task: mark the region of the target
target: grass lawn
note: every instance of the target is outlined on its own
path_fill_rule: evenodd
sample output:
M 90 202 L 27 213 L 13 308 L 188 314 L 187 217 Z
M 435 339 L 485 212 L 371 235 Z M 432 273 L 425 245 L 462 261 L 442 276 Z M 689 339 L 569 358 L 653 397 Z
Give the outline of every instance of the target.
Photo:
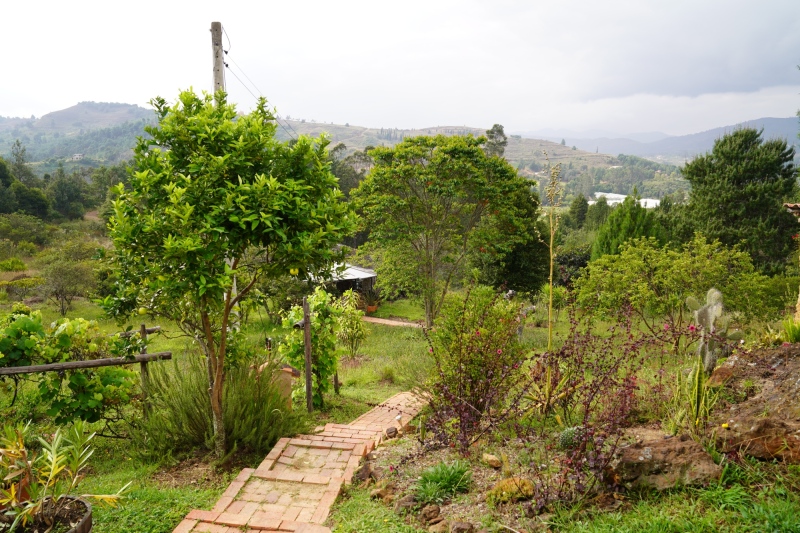
M 410 299 L 398 299 L 400 300 L 382 302 L 374 313 L 370 313 L 370 316 L 387 319 L 401 319 L 411 321 L 424 321 L 425 317 L 425 313 L 421 301 Z

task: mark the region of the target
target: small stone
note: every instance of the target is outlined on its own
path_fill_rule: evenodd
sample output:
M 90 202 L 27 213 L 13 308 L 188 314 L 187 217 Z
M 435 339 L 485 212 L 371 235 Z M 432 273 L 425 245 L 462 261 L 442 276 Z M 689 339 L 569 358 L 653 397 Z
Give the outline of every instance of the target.
M 386 437 L 390 439 L 396 437 L 398 433 L 398 432 L 397 428 L 393 427 L 390 427 L 386 428 L 385 433 Z
M 493 468 L 498 469 L 502 467 L 502 461 L 496 456 L 485 452 L 482 456 L 482 461 L 489 466 Z
M 379 454 L 375 451 L 372 451 L 366 455 L 366 460 L 371 461 L 372 461 L 376 460 Z
M 395 512 L 401 514 L 412 509 L 416 507 L 417 503 L 413 494 L 407 494 L 396 501 L 394 508 Z
M 442 521 L 428 527 L 428 533 L 449 533 L 450 529 L 447 521 Z
M 471 523 L 463 522 L 453 522 L 450 527 L 450 533 L 474 533 L 474 528 Z
M 421 520 L 426 523 L 429 523 L 440 515 L 440 506 L 433 504 L 425 506 L 421 511 L 420 516 Z

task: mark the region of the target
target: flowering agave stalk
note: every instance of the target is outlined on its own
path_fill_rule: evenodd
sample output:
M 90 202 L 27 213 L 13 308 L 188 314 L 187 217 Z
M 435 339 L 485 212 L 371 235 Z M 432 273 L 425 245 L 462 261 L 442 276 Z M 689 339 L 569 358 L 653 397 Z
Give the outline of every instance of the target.
M 11 524 L 11 529 L 33 523 L 42 527 L 45 533 L 51 531 L 59 517 L 72 500 L 69 496 L 77 487 L 83 477 L 83 473 L 93 452 L 89 445 L 95 434 L 87 434 L 83 421 L 77 421 L 66 434 L 59 428 L 49 442 L 42 438 L 38 439 L 42 447 L 41 454 L 31 454 L 27 449 L 25 441 L 30 432 L 30 424 L 23 427 L 4 426 L 0 442 L 0 474 L 2 481 L 0 492 L 0 523 Z M 113 507 L 119 505 L 124 492 L 128 490 L 130 482 L 113 495 L 80 495 L 79 498 L 89 498 L 99 503 Z

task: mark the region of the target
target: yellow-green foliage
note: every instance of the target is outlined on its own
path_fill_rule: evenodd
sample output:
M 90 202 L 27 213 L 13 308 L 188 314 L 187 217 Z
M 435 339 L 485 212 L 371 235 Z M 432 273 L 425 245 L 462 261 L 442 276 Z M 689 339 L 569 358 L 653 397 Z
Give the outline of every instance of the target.
M 518 477 L 511 477 L 499 481 L 487 494 L 487 501 L 492 507 L 502 503 L 516 502 L 529 499 L 533 496 L 534 492 L 533 484 L 529 480 Z
M 0 262 L 0 271 L 5 272 L 17 272 L 26 270 L 26 265 L 19 258 L 13 257 Z

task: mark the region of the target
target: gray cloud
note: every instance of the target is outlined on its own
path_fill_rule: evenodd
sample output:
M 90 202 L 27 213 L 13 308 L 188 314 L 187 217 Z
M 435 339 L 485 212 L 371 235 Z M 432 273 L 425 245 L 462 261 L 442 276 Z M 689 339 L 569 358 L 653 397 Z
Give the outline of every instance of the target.
M 173 99 L 180 88 L 208 89 L 211 83 L 209 24 L 221 19 L 231 40 L 231 70 L 249 85 L 246 74 L 282 113 L 304 118 L 376 126 L 419 127 L 442 124 L 488 126 L 499 121 L 511 129 L 526 130 L 553 127 L 580 129 L 658 130 L 681 134 L 763 115 L 790 116 L 800 105 L 800 71 L 800 3 L 795 0 L 707 0 L 658 2 L 635 0 L 578 1 L 566 2 L 415 0 L 393 3 L 368 1 L 271 3 L 230 0 L 222 11 L 215 2 L 157 2 L 153 0 L 113 4 L 81 0 L 69 3 L 51 1 L 6 5 L 15 58 L 9 70 L 14 83 L 0 83 L 0 115 L 38 115 L 85 100 L 122 101 L 143 105 L 156 94 Z M 228 86 L 232 99 L 246 109 L 254 103 L 251 94 L 229 73 Z

